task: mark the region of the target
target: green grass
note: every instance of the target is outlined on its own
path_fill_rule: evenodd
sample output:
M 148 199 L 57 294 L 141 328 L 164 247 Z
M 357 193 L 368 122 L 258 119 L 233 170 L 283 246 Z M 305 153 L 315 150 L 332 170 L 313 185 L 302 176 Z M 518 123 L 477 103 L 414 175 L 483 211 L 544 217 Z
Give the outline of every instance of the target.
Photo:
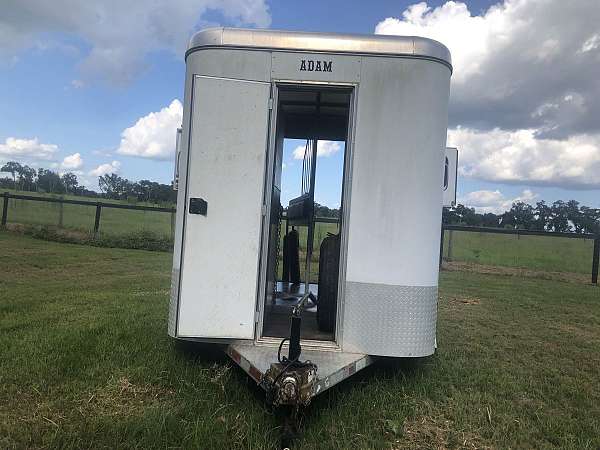
M 166 334 L 171 255 L 165 253 L 101 248 L 48 242 L 0 231 L 0 448 L 275 448 L 280 420 L 265 407 L 263 394 L 245 374 L 224 357 L 196 346 L 177 345 Z M 584 284 L 462 272 L 443 272 L 441 279 L 437 354 L 418 363 L 377 364 L 317 397 L 308 410 L 298 448 L 553 448 L 594 449 L 600 447 L 600 288 Z
M 444 255 L 448 257 L 448 248 L 450 240 L 450 233 L 452 233 L 452 260 L 486 265 L 523 268 L 535 270 L 591 274 L 593 240 L 556 237 L 532 236 L 524 236 L 456 231 L 446 231 L 444 242 Z

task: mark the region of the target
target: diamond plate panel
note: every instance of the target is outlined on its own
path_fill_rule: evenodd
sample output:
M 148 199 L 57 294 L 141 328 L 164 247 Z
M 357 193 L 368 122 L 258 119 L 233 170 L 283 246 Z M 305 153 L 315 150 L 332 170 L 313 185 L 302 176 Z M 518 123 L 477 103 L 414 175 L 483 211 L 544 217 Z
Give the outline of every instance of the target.
M 429 287 L 388 285 L 353 282 L 347 282 L 345 289 L 344 323 L 343 334 L 343 350 L 383 356 L 408 357 L 428 356 L 434 353 L 436 330 L 438 290 L 436 286 Z
M 169 309 L 168 324 L 168 334 L 173 337 L 175 337 L 176 329 L 176 324 L 179 283 L 179 269 L 173 269 L 172 272 L 171 282 L 170 297 Z

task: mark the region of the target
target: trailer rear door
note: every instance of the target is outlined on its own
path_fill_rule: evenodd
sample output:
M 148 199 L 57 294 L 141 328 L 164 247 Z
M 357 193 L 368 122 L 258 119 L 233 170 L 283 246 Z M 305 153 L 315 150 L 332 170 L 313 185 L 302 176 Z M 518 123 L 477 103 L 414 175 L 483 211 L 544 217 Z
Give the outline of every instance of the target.
M 263 188 L 269 115 L 270 84 L 265 82 L 195 76 L 193 87 L 191 131 L 186 189 L 185 211 L 177 332 L 178 337 L 253 339 L 254 332 L 263 196 Z

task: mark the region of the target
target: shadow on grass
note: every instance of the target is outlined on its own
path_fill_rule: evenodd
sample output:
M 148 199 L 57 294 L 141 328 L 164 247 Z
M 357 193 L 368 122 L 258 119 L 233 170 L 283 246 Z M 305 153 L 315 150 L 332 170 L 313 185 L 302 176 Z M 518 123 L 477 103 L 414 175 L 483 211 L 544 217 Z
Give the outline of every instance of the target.
M 374 384 L 375 382 L 386 381 L 391 382 L 399 379 L 409 381 L 419 376 L 428 374 L 435 362 L 435 356 L 418 358 L 406 358 L 378 357 L 374 363 L 334 386 L 321 395 L 316 397 L 309 408 L 337 408 L 338 402 L 353 390 L 358 388 L 362 385 Z
M 176 352 L 186 359 L 211 364 L 225 364 L 230 361 L 224 351 L 227 346 L 216 344 L 190 341 L 178 339 L 174 341 L 174 347 Z
M 234 382 L 240 385 L 246 385 L 250 392 L 257 402 L 265 403 L 265 395 L 264 391 L 243 369 L 233 362 L 225 353 L 226 345 L 180 340 L 176 340 L 174 344 L 175 350 L 185 359 L 207 365 L 217 365 L 224 366 L 231 365 L 234 369 L 229 373 Z

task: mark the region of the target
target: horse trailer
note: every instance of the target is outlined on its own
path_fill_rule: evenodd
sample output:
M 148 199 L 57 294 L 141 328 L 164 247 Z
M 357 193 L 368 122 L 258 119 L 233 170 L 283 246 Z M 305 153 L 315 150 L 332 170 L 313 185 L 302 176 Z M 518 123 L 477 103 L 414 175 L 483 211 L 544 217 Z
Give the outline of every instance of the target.
M 266 391 L 268 400 L 275 405 L 307 405 L 311 398 L 372 363 L 378 357 L 416 358 L 432 355 L 435 350 L 442 204 L 455 193 L 456 158 L 452 150 L 446 158 L 447 113 L 452 65 L 447 47 L 428 38 L 403 36 L 372 36 L 216 28 L 195 33 L 187 50 L 183 123 L 178 133 L 176 159 L 177 213 L 168 332 L 173 338 L 211 343 L 219 346 Z M 339 207 L 325 209 L 314 200 L 325 191 L 339 193 Z

